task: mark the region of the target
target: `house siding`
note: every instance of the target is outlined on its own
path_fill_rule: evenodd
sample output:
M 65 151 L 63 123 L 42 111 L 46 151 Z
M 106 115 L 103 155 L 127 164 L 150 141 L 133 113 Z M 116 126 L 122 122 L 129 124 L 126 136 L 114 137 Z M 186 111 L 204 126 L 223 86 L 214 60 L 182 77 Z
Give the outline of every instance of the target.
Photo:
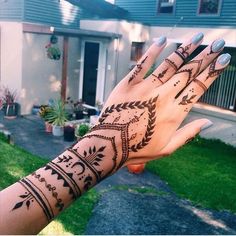
M 9 1 L 0 1 L 0 20 L 15 21 L 21 21 L 23 17 L 24 1 L 22 0 L 13 0 Z
M 220 14 L 215 16 L 211 15 L 207 16 L 198 15 L 198 0 L 176 0 L 175 6 L 175 10 L 173 14 L 157 14 L 157 8 L 158 0 L 116 0 L 115 4 L 129 11 L 130 15 L 133 20 L 141 22 L 154 26 L 173 26 L 177 25 L 179 27 L 214 27 L 218 28 L 223 27 L 236 27 L 236 0 L 222 0 L 220 8 Z
M 48 25 L 56 27 L 64 28 L 68 28 L 75 29 L 79 28 L 80 10 L 78 6 L 73 5 L 70 3 L 64 0 L 59 1 L 51 0 L 40 0 L 42 1 L 34 0 L 25 0 L 24 15 L 24 21 L 26 22 L 30 22 Z

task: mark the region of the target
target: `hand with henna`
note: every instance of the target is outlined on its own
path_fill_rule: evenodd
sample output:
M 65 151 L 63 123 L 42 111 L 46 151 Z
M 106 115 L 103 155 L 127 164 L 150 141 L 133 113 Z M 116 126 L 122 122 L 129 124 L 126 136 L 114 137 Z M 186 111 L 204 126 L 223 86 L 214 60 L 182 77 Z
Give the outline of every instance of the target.
M 154 43 L 143 56 L 132 71 L 116 86 L 105 105 L 97 124 L 93 129 L 95 134 L 97 132 L 106 136 L 114 136 L 114 141 L 116 146 L 121 146 L 120 157 L 117 165 L 118 167 L 130 164 L 136 164 L 146 162 L 150 160 L 169 155 L 192 138 L 199 133 L 201 129 L 211 124 L 210 120 L 202 119 L 194 121 L 179 129 L 180 125 L 193 106 L 212 83 L 228 64 L 231 58 L 229 54 L 223 54 L 219 56 L 224 47 L 225 42 L 221 39 L 216 40 L 193 59 L 186 63 L 186 61 L 191 54 L 201 43 L 203 39 L 203 34 L 199 33 L 184 43 L 158 66 L 148 78 L 144 79 L 145 75 L 153 64 L 166 45 L 166 37 L 157 38 Z
M 151 75 L 145 78 L 147 72 L 166 45 L 166 37 L 159 37 L 143 56 L 134 68 L 115 88 L 108 99 L 96 124 L 90 132 L 56 158 L 43 167 L 0 192 L 0 234 L 36 234 L 82 194 L 102 180 L 128 164 L 138 164 L 168 155 L 186 143 L 205 127 L 212 123 L 206 119 L 196 120 L 179 129 L 180 125 L 192 107 L 229 63 L 231 56 L 227 54 L 219 55 L 224 47 L 224 40 L 218 39 L 213 42 L 194 58 L 186 63 L 190 55 L 201 43 L 203 39 L 203 34 L 199 33 L 185 42 L 156 68 Z

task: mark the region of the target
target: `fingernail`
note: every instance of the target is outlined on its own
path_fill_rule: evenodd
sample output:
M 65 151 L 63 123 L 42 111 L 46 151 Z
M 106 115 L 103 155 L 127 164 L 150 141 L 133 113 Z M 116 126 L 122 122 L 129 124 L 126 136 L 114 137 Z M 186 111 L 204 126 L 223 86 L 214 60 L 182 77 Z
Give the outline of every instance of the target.
M 200 33 L 199 33 L 194 36 L 193 37 L 191 41 L 192 41 L 192 43 L 196 45 L 197 44 L 203 39 L 204 35 L 201 31 Z
M 217 62 L 223 66 L 224 66 L 230 62 L 231 56 L 230 54 L 226 53 L 227 54 L 223 54 L 218 57 Z
M 222 39 L 217 39 L 219 40 L 214 41 L 212 45 L 212 50 L 214 53 L 218 52 L 224 47 L 225 43 L 226 42 Z
M 164 43 L 165 45 L 165 43 L 167 39 L 165 36 L 161 36 L 161 37 L 153 39 L 154 43 L 158 46 L 162 46 Z
M 213 125 L 213 122 L 209 121 L 207 122 L 201 127 L 200 131 L 206 130 L 207 129 Z

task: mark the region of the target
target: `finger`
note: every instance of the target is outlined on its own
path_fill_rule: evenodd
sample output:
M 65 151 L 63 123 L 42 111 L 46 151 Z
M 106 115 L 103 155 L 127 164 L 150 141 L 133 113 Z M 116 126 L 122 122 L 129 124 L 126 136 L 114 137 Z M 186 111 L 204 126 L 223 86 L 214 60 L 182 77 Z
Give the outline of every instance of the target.
M 174 135 L 169 143 L 163 148 L 159 154 L 159 156 L 164 157 L 162 156 L 167 156 L 171 154 L 178 149 L 187 143 L 193 140 L 195 136 L 201 132 L 202 131 L 212 126 L 213 124 L 210 120 L 206 119 L 199 119 L 189 123 L 183 127 L 176 131 L 175 135 Z
M 223 71 L 227 66 L 229 63 L 231 58 L 230 54 L 227 53 L 220 56 L 213 62 L 198 76 L 183 90 L 179 96 L 175 101 L 175 103 L 180 110 L 180 114 L 183 116 L 180 115 L 179 118 L 182 119 L 187 115 L 184 115 L 185 112 L 187 114 L 192 107 L 204 93 L 210 86 L 214 81 Z
M 149 77 L 149 79 L 145 82 L 150 85 L 156 84 L 154 86 L 158 86 L 163 84 L 171 78 L 186 59 L 201 43 L 204 36 L 203 33 L 198 33 L 189 40 L 181 45 L 178 49 L 167 58 L 164 61 Z
M 125 80 L 127 80 L 129 85 L 133 85 L 138 83 L 141 82 L 151 66 L 153 65 L 157 57 L 161 52 L 165 46 L 166 44 L 166 37 L 162 36 L 154 41 L 154 42 L 144 55 L 141 58 L 137 64 L 133 69 L 125 78 Z
M 153 157 L 142 157 L 130 159 L 127 161 L 126 165 L 133 164 L 138 164 L 145 163 L 151 160 L 158 159 L 163 157 L 168 156 L 181 147 L 189 142 L 194 139 L 194 137 L 202 131 L 212 126 L 213 124 L 210 120 L 206 119 L 198 119 L 187 124 L 183 127 L 176 131 L 169 143 L 159 152 Z
M 210 63 L 210 62 L 214 60 L 219 53 L 223 50 L 225 43 L 226 42 L 222 39 L 217 39 L 219 40 L 216 40 L 210 45 L 206 48 L 192 60 L 179 69 L 176 73 L 177 74 L 185 73 L 186 72 L 188 73 L 188 77 L 186 83 L 187 84 L 193 79 L 197 77 Z

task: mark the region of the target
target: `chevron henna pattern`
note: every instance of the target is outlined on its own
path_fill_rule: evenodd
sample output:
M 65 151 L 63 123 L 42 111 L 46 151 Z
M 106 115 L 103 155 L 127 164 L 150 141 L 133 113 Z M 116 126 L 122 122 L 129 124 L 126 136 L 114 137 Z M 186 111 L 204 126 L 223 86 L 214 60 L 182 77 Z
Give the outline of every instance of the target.
M 210 65 L 208 75 L 205 80 L 206 82 L 209 78 L 214 77 L 220 75 L 224 70 L 224 68 L 216 70 L 216 65 L 217 59 L 215 59 Z

